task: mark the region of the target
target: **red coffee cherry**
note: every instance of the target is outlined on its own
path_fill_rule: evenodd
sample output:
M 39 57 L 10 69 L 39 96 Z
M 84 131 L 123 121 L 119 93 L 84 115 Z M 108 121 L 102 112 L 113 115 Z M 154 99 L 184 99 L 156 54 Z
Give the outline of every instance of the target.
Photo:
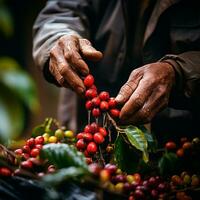
M 96 97 L 91 100 L 94 106 L 94 107 L 98 107 L 100 105 L 101 101 L 99 97 Z
M 176 143 L 172 141 L 169 141 L 171 142 L 167 142 L 165 145 L 165 148 L 168 150 L 172 150 L 176 149 Z
M 109 109 L 109 105 L 108 102 L 104 101 L 103 100 L 100 104 L 100 109 L 103 111 L 107 111 Z
M 88 100 L 85 105 L 85 106 L 87 110 L 92 110 L 94 106 L 93 105 L 92 101 Z
M 83 139 L 85 133 L 78 133 L 76 137 L 78 139 Z
M 38 148 L 33 148 L 31 151 L 30 155 L 33 157 L 37 157 L 39 155 L 40 151 Z
M 105 128 L 101 127 L 99 129 L 99 133 L 101 133 L 104 137 L 107 136 L 107 132 Z
M 95 142 L 90 142 L 87 146 L 87 150 L 89 154 L 95 154 L 97 151 L 97 146 Z
M 88 88 L 90 88 L 94 83 L 94 78 L 90 73 L 89 75 L 85 77 L 84 81 L 84 85 Z
M 44 137 L 42 136 L 37 136 L 35 139 L 35 144 L 43 144 L 44 142 Z
M 12 175 L 12 174 L 11 170 L 6 167 L 0 167 L 0 176 L 4 176 L 8 177 Z
M 91 125 L 91 133 L 93 133 L 93 134 L 97 132 L 98 132 L 99 128 L 98 124 L 94 122 L 92 123 L 91 123 L 90 127 Z
M 88 133 L 92 133 L 92 131 L 91 124 L 90 126 L 89 124 L 85 126 L 84 131 L 84 132 Z
M 86 145 L 86 144 L 83 139 L 79 139 L 76 144 L 76 147 L 79 149 L 85 149 Z
M 95 133 L 93 137 L 95 142 L 98 144 L 99 144 L 103 143 L 105 139 L 104 138 L 102 134 L 100 133 Z
M 85 96 L 85 97 L 89 99 L 94 99 L 92 98 L 97 97 L 97 91 L 94 89 L 88 89 L 87 91 L 86 89 Z
M 105 91 L 103 91 L 99 94 L 99 98 L 103 101 L 108 101 L 110 97 L 109 93 Z
M 22 158 L 24 158 L 26 160 L 31 156 L 27 153 L 22 153 Z
M 39 144 L 38 144 L 34 146 L 36 147 L 34 148 L 41 149 L 42 149 L 43 145 Z
M 29 146 L 28 145 L 24 145 L 22 148 L 23 152 L 26 153 L 30 153 L 30 149 L 31 150 Z
M 111 97 L 108 102 L 110 110 L 111 108 L 115 108 L 117 104 L 117 101 L 116 103 L 115 98 Z
M 90 133 L 84 133 L 83 135 L 83 139 L 88 142 L 93 140 L 93 135 Z
M 35 139 L 33 138 L 31 138 L 26 141 L 26 145 L 28 145 L 31 149 L 35 144 Z
M 120 111 L 117 109 L 111 109 L 109 112 L 112 117 L 114 118 L 118 118 L 120 114 Z
M 92 89 L 93 89 L 97 91 L 97 87 L 94 85 L 93 85 L 89 88 Z
M 97 118 L 98 117 L 101 115 L 100 109 L 98 108 L 94 108 L 92 111 L 92 116 Z
M 33 164 L 30 160 L 26 160 L 26 161 L 21 162 L 21 167 L 27 169 L 32 169 L 33 165 Z
M 13 152 L 15 152 L 15 154 L 21 156 L 23 152 L 22 149 L 17 149 Z

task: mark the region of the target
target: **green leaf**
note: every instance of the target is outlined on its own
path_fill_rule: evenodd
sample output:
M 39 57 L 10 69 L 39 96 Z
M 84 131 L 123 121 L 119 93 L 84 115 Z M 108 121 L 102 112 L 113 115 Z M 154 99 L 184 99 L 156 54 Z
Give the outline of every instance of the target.
M 134 149 L 124 141 L 124 139 L 121 134 L 120 134 L 115 141 L 115 147 L 114 152 L 116 161 L 119 168 L 124 171 L 128 173 L 132 173 L 136 172 L 138 168 L 138 164 L 141 156 L 138 151 L 135 150 L 137 149 Z
M 47 184 L 54 185 L 52 186 L 58 185 L 63 182 L 70 179 L 71 181 L 71 179 L 75 180 L 73 179 L 79 179 L 80 181 L 80 178 L 89 173 L 87 172 L 89 171 L 84 170 L 83 168 L 77 167 L 67 167 L 69 168 L 60 169 L 55 172 L 55 173 L 47 175 L 42 178 L 42 182 L 43 181 Z
M 13 26 L 14 28 L 12 17 L 10 12 L 5 5 L 1 2 L 0 3 L 0 31 L 7 37 L 8 37 L 12 36 L 13 32 Z
M 178 168 L 178 159 L 175 153 L 169 152 L 171 153 L 166 153 L 168 152 L 164 153 L 160 160 L 159 161 L 158 165 L 160 173 L 162 176 L 166 176 L 172 174 L 176 172 Z
M 147 162 L 149 161 L 149 155 L 147 149 L 148 149 L 148 145 L 147 138 L 146 138 L 144 133 L 138 128 L 134 126 L 130 125 L 131 126 L 127 126 L 124 130 L 125 133 L 127 137 L 127 139 L 133 147 L 134 147 L 142 152 L 143 158 L 144 161 Z
M 21 104 L 18 99 L 14 98 L 13 99 L 12 93 L 9 92 L 11 91 L 7 91 L 4 87 L 0 87 L 0 91 L 2 95 L 0 95 L 0 123 L 1 121 L 0 130 L 0 142 L 4 144 L 6 144 L 7 143 L 9 139 L 15 139 L 21 135 L 24 125 L 24 110 Z
M 85 158 L 82 153 L 77 151 L 77 150 L 74 146 L 66 144 L 46 144 L 48 145 L 44 145 L 42 150 L 41 153 L 41 157 L 48 160 L 51 164 L 53 164 L 57 166 L 57 168 L 63 168 L 73 166 L 82 168 L 86 170 L 88 170 L 88 167 L 85 161 Z
M 11 66 L 6 69 L 5 70 L 5 65 L 4 67 L 0 61 L 0 84 L 7 88 L 8 90 L 12 91 L 13 95 L 13 97 L 18 98 L 32 111 L 37 111 L 39 107 L 38 99 L 37 94 L 36 87 L 33 81 L 29 75 L 29 74 L 24 71 L 20 69 L 15 68 Z M 14 63 L 12 62 L 9 64 L 11 65 Z

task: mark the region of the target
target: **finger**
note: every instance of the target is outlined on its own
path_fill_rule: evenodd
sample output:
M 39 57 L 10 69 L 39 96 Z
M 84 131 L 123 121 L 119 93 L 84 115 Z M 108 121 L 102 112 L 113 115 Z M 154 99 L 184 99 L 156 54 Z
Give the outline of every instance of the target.
M 56 79 L 59 83 L 62 86 L 66 86 L 66 84 L 70 86 L 73 90 L 79 94 L 81 94 L 85 91 L 85 87 L 82 80 L 79 77 L 73 70 L 66 61 L 63 54 L 61 49 L 59 48 L 54 49 L 51 52 L 51 63 L 52 67 L 51 71 L 53 72 Z M 59 74 L 59 76 L 56 76 L 56 74 Z
M 138 86 L 132 94 L 128 101 L 125 104 L 122 108 L 120 113 L 120 117 L 123 121 L 124 120 L 127 118 L 128 118 L 141 108 L 142 108 L 145 103 L 148 99 L 152 92 L 154 88 L 154 85 L 148 80 L 150 79 L 141 79 L 138 85 Z
M 79 53 L 79 43 L 78 38 L 74 37 L 69 37 L 65 36 L 59 39 L 59 46 L 63 49 L 63 53 L 65 58 L 72 68 L 73 68 L 78 72 L 84 76 L 88 75 L 89 74 L 89 70 L 88 66 L 82 58 L 80 54 Z
M 99 51 L 96 50 L 91 44 L 89 40 L 85 39 L 79 39 L 79 43 L 81 52 L 82 52 L 83 56 L 89 60 L 94 61 L 99 61 L 103 56 L 103 54 Z

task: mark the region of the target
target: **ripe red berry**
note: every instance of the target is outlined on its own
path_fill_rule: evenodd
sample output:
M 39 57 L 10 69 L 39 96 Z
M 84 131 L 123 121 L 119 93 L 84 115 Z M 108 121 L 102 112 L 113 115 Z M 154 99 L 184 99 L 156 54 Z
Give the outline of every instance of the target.
M 11 170 L 6 167 L 0 167 L 0 176 L 7 176 L 7 177 L 12 175 L 12 174 Z
M 33 148 L 31 151 L 30 155 L 33 157 L 37 157 L 39 155 L 40 151 L 41 150 L 37 148 Z
M 94 106 L 92 101 L 88 100 L 85 105 L 86 109 L 88 110 L 92 110 Z
M 92 163 L 92 158 L 90 157 L 86 157 L 86 162 L 88 165 Z
M 29 146 L 28 145 L 24 145 L 22 148 L 24 153 L 30 153 L 30 149 L 31 150 Z
M 108 102 L 104 101 L 101 101 L 100 105 L 100 109 L 103 111 L 107 111 L 109 109 L 109 105 Z
M 179 157 L 183 157 L 184 155 L 184 150 L 185 149 L 181 148 L 176 151 L 176 155 Z
M 41 149 L 42 149 L 43 145 L 39 144 L 38 144 L 34 146 L 36 147 L 34 148 Z
M 97 146 L 95 142 L 90 142 L 87 146 L 87 150 L 89 154 L 95 154 L 97 151 Z
M 92 133 L 92 131 L 91 124 L 90 126 L 89 124 L 85 126 L 84 131 L 84 132 L 88 133 Z
M 100 99 L 103 101 L 108 101 L 110 97 L 109 93 L 105 91 L 102 91 L 99 95 Z
M 17 149 L 13 152 L 15 152 L 15 154 L 21 156 L 23 152 L 22 149 Z
M 86 133 L 78 133 L 76 137 L 78 139 L 83 139 L 83 135 Z
M 85 77 L 84 81 L 84 85 L 88 88 L 90 88 L 94 83 L 94 78 L 90 73 L 89 75 Z
M 97 92 L 97 87 L 94 85 L 93 85 L 89 88 L 91 89 L 95 89 Z
M 113 98 L 110 98 L 108 102 L 109 106 L 109 108 L 115 108 L 117 104 L 117 101 L 116 103 L 115 98 L 111 97 Z
M 31 138 L 26 141 L 26 145 L 28 145 L 31 149 L 35 144 L 35 139 L 33 138 Z
M 89 99 L 94 99 L 92 98 L 97 97 L 97 91 L 94 89 L 88 89 L 87 91 L 86 89 L 85 96 L 85 97 Z
M 185 142 L 182 146 L 182 148 L 185 150 L 193 148 L 192 147 L 192 143 L 190 142 Z
M 97 107 L 100 105 L 101 101 L 99 97 L 96 97 L 91 100 L 94 106 Z
M 97 118 L 98 117 L 101 115 L 100 109 L 98 108 L 94 108 L 92 111 L 92 116 Z
M 165 148 L 168 150 L 172 150 L 176 149 L 176 143 L 172 141 L 169 141 L 171 142 L 167 142 L 165 145 Z
M 118 118 L 120 114 L 120 111 L 117 109 L 111 109 L 109 112 L 112 117 L 114 118 Z
M 32 169 L 33 165 L 33 163 L 29 160 L 21 162 L 21 167 L 27 169 Z
M 27 153 L 22 153 L 22 158 L 24 158 L 26 160 L 31 156 Z
M 43 144 L 44 142 L 44 137 L 42 136 L 37 136 L 35 139 L 35 144 Z
M 76 147 L 79 149 L 85 149 L 86 145 L 86 144 L 83 139 L 79 139 L 76 144 Z
M 100 126 L 99 131 L 104 137 L 107 136 L 107 132 L 105 128 L 101 127 Z
M 83 135 L 83 139 L 88 142 L 91 141 L 92 141 L 93 137 L 94 136 L 90 133 L 84 133 Z
M 95 142 L 98 144 L 99 144 L 103 143 L 105 139 L 104 139 L 103 135 L 99 133 L 95 133 L 93 137 Z
M 93 134 L 97 132 L 98 132 L 99 128 L 98 124 L 94 122 L 92 123 L 91 123 L 90 127 L 91 125 L 91 133 L 93 133 Z
M 86 149 L 84 152 L 85 157 L 89 157 L 89 154 Z

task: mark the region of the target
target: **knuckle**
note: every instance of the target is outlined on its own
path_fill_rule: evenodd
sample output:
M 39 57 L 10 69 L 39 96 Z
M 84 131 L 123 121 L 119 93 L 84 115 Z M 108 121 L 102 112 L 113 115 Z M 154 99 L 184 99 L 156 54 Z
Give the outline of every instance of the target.
M 56 57 L 57 55 L 58 50 L 57 46 L 56 46 L 52 47 L 52 49 L 50 51 L 50 57 Z
M 71 51 L 67 51 L 64 55 L 67 61 L 68 60 L 72 60 L 73 54 Z
M 137 107 L 142 107 L 143 103 L 143 101 L 140 95 L 137 95 L 134 101 L 134 103 L 135 103 Z

